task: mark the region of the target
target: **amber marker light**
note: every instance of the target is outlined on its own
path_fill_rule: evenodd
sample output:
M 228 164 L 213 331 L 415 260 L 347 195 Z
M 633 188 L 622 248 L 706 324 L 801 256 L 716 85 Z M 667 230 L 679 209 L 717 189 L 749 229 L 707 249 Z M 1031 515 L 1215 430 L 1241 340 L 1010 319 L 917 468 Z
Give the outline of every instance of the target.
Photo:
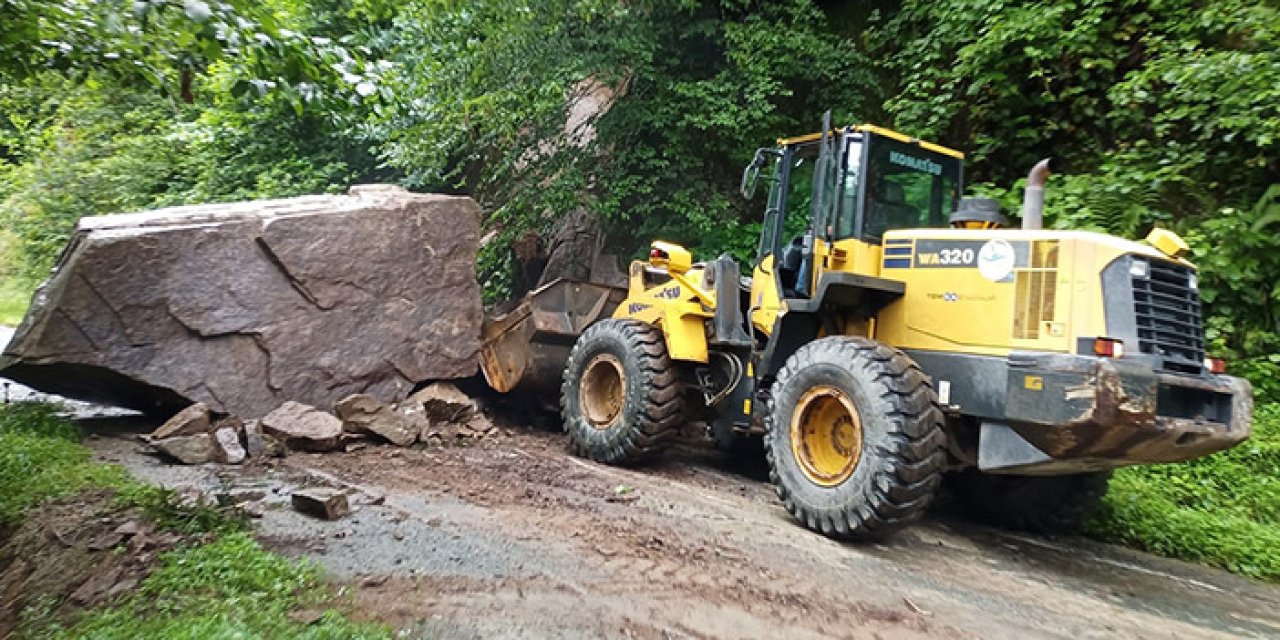
M 1098 356 L 1102 357 L 1117 358 L 1123 357 L 1124 349 L 1122 340 L 1111 338 L 1100 337 L 1095 339 L 1094 346 L 1094 353 Z

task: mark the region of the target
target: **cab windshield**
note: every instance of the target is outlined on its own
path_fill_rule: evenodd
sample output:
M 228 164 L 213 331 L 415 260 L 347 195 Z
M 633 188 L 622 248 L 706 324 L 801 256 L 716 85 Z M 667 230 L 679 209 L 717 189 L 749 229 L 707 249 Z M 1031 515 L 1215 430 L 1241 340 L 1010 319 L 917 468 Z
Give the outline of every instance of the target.
M 863 240 L 878 241 L 887 230 L 917 228 L 942 228 L 948 225 L 947 219 L 958 203 L 961 174 L 961 159 L 927 150 L 919 146 L 880 136 L 868 136 L 869 140 L 862 144 L 850 143 L 845 158 L 841 221 L 837 226 L 846 237 L 856 235 L 851 231 L 860 226 Z M 859 188 L 861 193 L 850 192 L 854 188 Z M 861 213 L 861 225 L 856 218 Z

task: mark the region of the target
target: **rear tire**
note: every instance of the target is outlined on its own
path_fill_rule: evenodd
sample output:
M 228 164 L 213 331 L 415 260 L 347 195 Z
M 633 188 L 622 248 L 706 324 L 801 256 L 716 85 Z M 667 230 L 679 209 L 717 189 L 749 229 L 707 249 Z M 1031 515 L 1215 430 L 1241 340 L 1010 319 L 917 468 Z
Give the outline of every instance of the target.
M 572 451 L 580 456 L 608 464 L 627 464 L 649 459 L 672 443 L 678 435 L 684 420 L 683 388 L 677 371 L 668 355 L 661 329 L 634 320 L 608 319 L 591 326 L 579 337 L 566 364 L 561 392 L 561 412 Z
M 1022 476 L 983 473 L 974 468 L 947 475 L 946 485 L 965 507 L 968 512 L 985 522 L 1006 528 L 1046 534 L 1071 532 L 1079 528 L 1086 517 L 1096 508 L 1107 489 L 1111 471 L 1058 476 Z
M 811 529 L 836 538 L 881 538 L 920 519 L 936 492 L 945 460 L 943 418 L 928 378 L 907 355 L 882 343 L 859 337 L 829 337 L 814 341 L 796 350 L 776 377 L 766 421 L 766 454 L 777 493 L 791 515 Z

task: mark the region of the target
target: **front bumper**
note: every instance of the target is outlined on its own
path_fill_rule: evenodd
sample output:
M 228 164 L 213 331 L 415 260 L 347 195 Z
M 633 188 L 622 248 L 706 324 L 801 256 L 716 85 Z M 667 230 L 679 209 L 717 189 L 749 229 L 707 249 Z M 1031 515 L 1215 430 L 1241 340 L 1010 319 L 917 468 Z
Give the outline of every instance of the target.
M 1234 446 L 1250 436 L 1252 419 L 1252 388 L 1244 379 L 1220 375 L 1187 375 L 1154 371 L 1148 363 L 1083 356 L 1015 353 L 1008 358 L 1006 395 L 1002 415 L 983 422 L 979 438 L 978 464 L 983 470 L 1025 473 L 1062 473 L 1135 464 L 1186 461 Z

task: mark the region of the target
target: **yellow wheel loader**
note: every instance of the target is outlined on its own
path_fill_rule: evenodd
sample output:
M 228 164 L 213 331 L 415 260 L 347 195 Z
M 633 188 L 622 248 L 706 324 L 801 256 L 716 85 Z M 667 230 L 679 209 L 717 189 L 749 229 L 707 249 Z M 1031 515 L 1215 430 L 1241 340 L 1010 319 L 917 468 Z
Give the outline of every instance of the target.
M 769 191 L 758 255 L 748 278 L 728 256 L 699 263 L 680 245 L 654 241 L 649 260 L 631 263 L 626 293 L 587 283 L 557 282 L 531 295 L 516 311 L 486 324 L 483 370 L 498 390 L 551 388 L 546 373 L 564 365 L 559 390 L 561 415 L 574 453 L 608 464 L 634 463 L 660 453 L 688 421 L 705 421 L 717 442 L 730 450 L 761 435 L 776 492 L 797 521 L 833 537 L 879 538 L 917 520 L 945 479 L 972 511 L 1003 524 L 1040 531 L 1072 528 L 1104 492 L 1111 468 L 1125 465 L 1184 461 L 1234 446 L 1251 433 L 1252 395 L 1247 381 L 1223 375 L 1224 362 L 1206 357 L 1195 267 L 1186 260 L 1187 245 L 1171 231 L 1156 229 L 1143 244 L 1093 232 L 1043 230 L 1040 221 L 1047 162 L 1029 175 L 1022 229 L 1007 229 L 995 201 L 962 197 L 962 153 L 871 125 L 832 129 L 828 115 L 819 134 L 779 140 L 776 147 L 759 149 L 743 176 L 743 195 L 749 198 L 764 170 Z

